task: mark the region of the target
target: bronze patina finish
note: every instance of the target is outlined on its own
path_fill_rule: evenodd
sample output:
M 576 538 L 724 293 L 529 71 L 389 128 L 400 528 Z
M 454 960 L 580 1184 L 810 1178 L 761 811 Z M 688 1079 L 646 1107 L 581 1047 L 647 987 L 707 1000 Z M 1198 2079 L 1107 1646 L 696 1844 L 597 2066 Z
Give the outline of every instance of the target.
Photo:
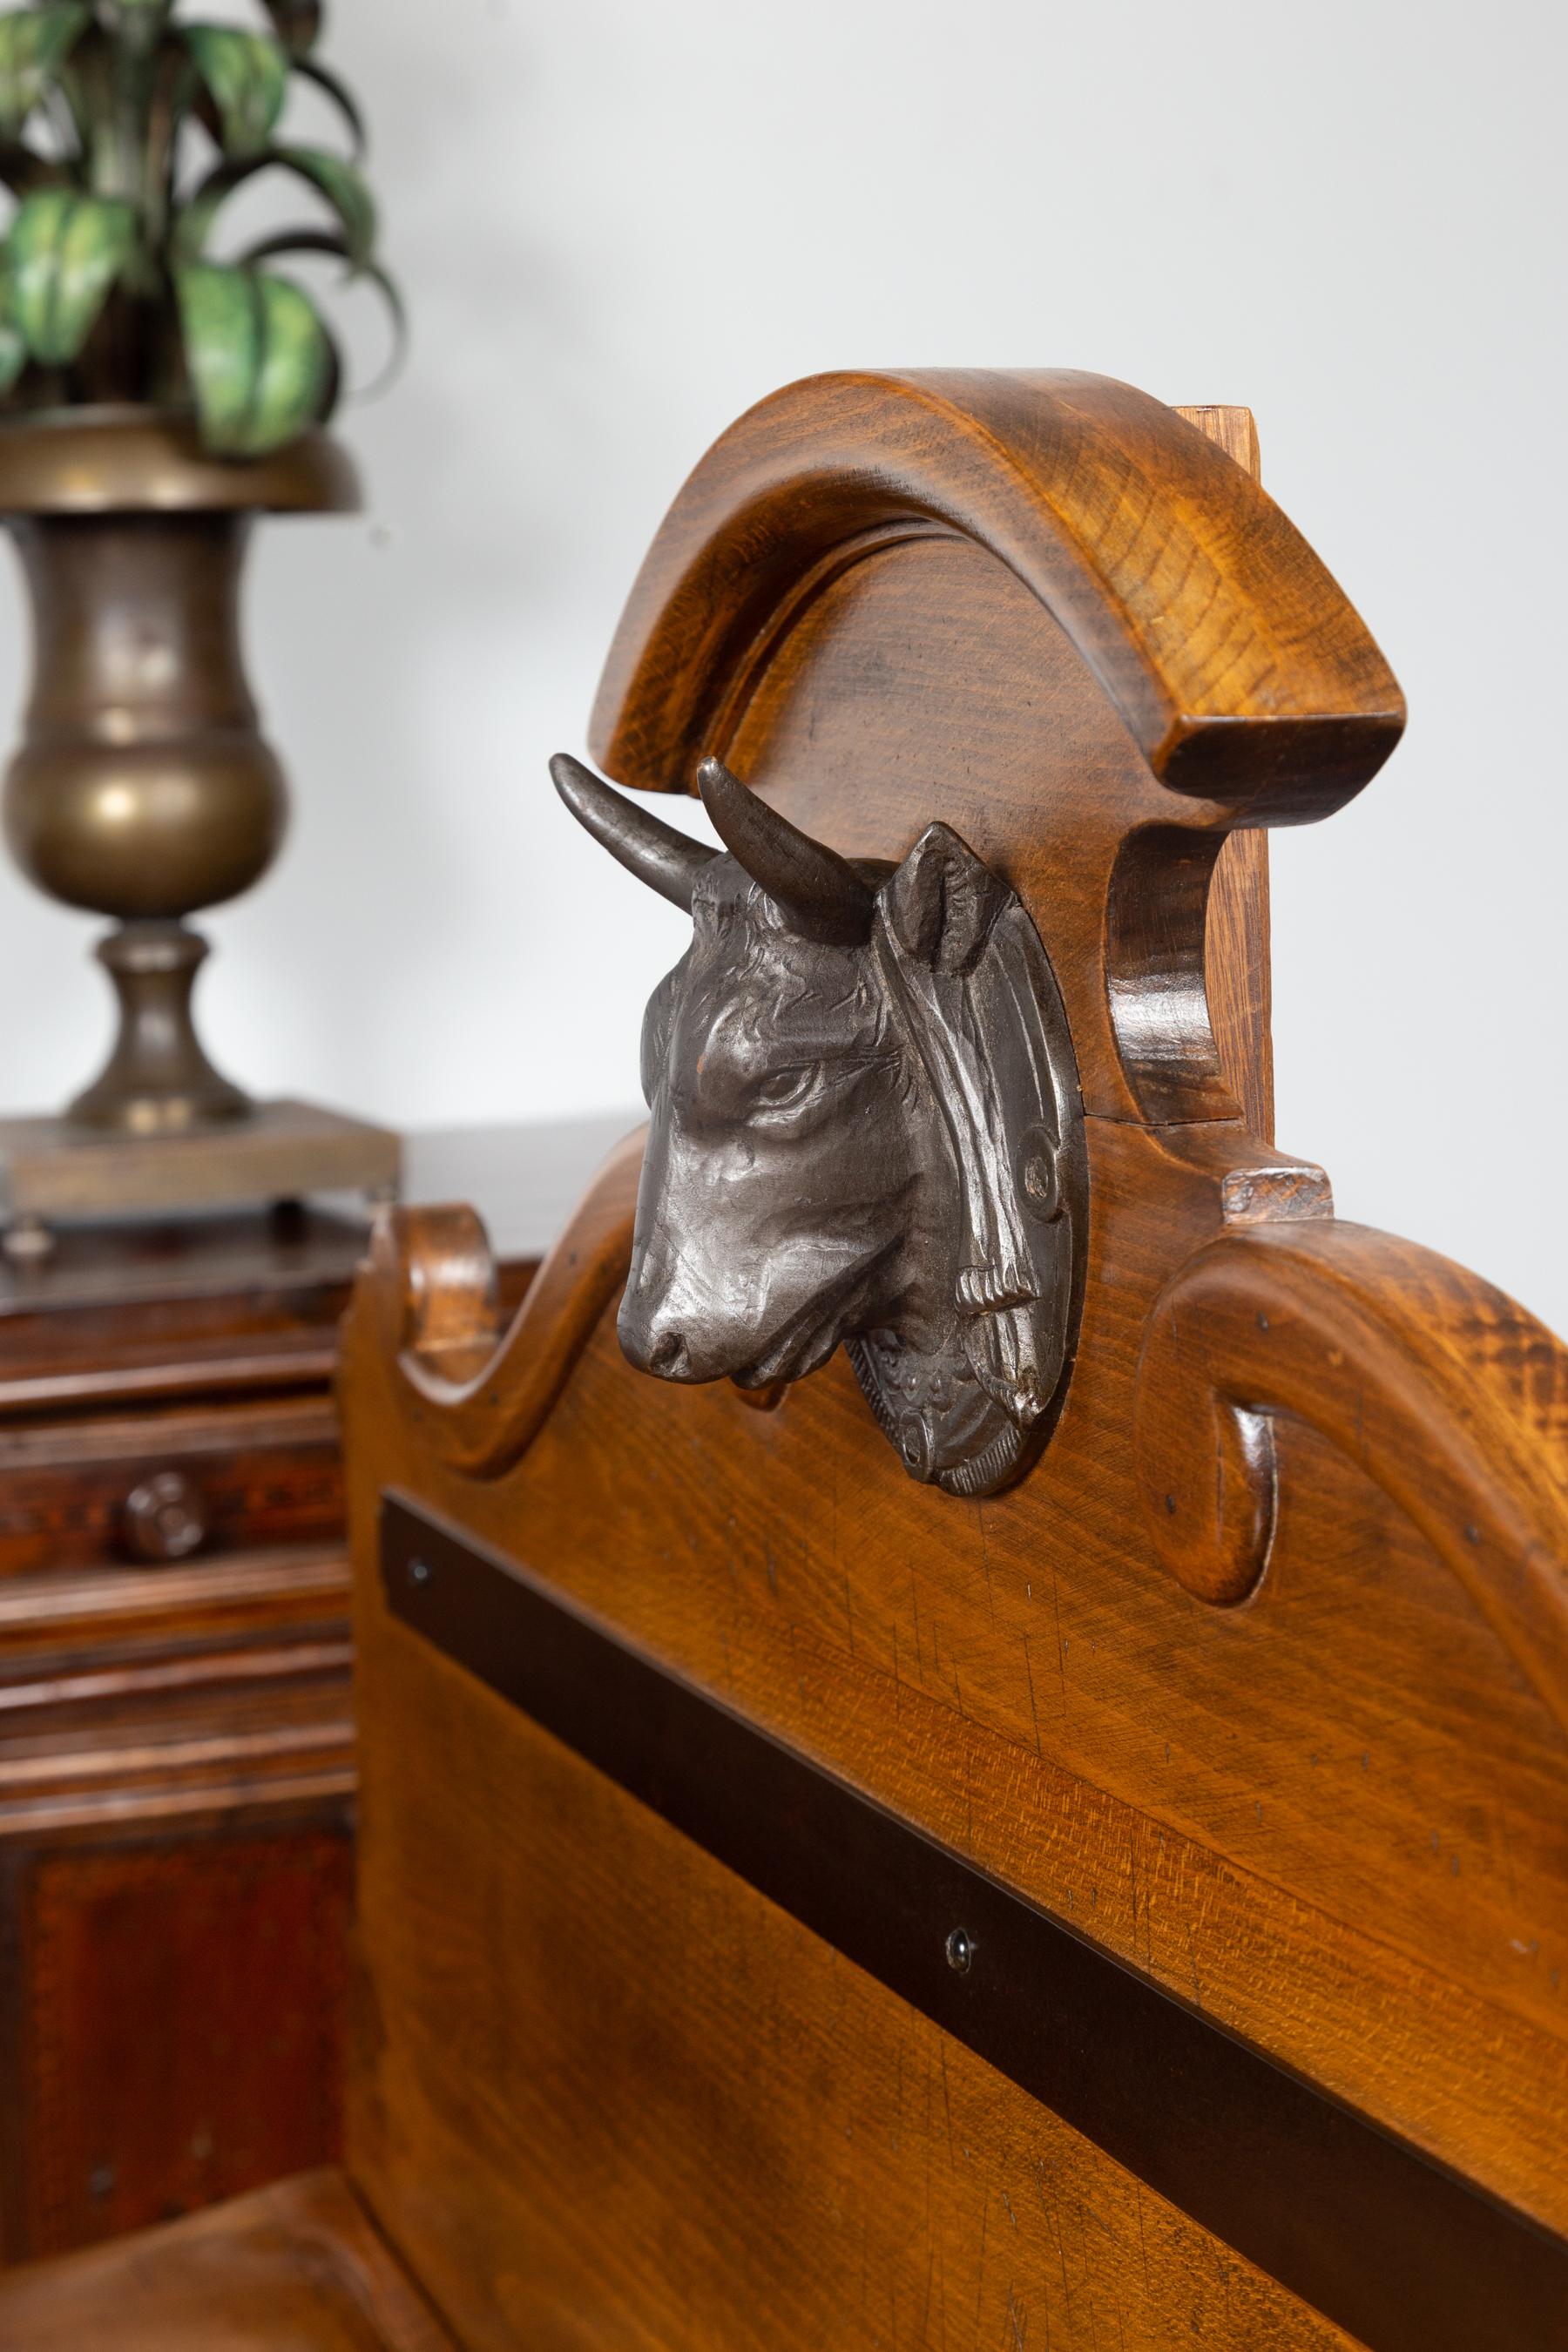
M 241 667 L 237 591 L 249 518 L 237 512 L 28 515 L 11 520 L 31 594 L 36 667 L 25 734 L 5 779 L 5 837 L 23 872 L 58 900 L 119 919 L 99 950 L 120 997 L 121 1031 L 103 1075 L 71 1107 L 81 1121 L 144 1134 L 245 1115 L 247 1098 L 210 1068 L 191 1024 L 190 992 L 206 945 L 182 919 L 242 893 L 264 873 L 283 838 L 287 806 L 281 767 L 260 736 Z
M 193 1132 L 205 1124 L 246 1119 L 253 1110 L 249 1098 L 214 1067 L 200 1044 L 192 1021 L 191 998 L 197 972 L 209 951 L 205 940 L 181 922 L 131 920 L 103 939 L 95 950 L 116 989 L 120 1014 L 118 1034 L 101 1075 L 69 1106 L 72 1122 L 143 1136 Z
M 643 1037 L 643 1082 L 652 1115 L 619 1335 L 637 1368 L 675 1381 L 733 1379 L 745 1391 L 770 1392 L 820 1368 L 843 1340 L 866 1398 L 910 1475 L 961 1496 L 991 1494 L 1013 1482 L 1040 1453 L 1063 1403 L 1082 1296 L 1089 1184 L 1079 1079 L 1065 1012 L 1045 949 L 1017 896 L 944 824 L 929 824 L 900 865 L 850 863 L 797 829 L 711 758 L 698 770 L 702 798 L 729 854 L 694 843 L 563 756 L 552 763 L 558 790 L 577 818 L 623 865 L 693 916 L 692 946 L 650 1001 Z
M 38 1169 L 58 1170 L 61 1134 L 121 1134 L 130 1144 L 233 1132 L 256 1125 L 258 1106 L 211 1066 L 193 1025 L 190 998 L 207 945 L 186 919 L 244 892 L 268 869 L 284 836 L 288 802 L 282 768 L 262 736 L 244 671 L 238 613 L 241 568 L 255 512 L 342 512 L 358 505 L 358 481 L 348 456 L 321 432 L 243 466 L 211 456 L 186 418 L 132 408 L 87 408 L 0 426 L 0 513 L 9 521 L 27 582 L 34 629 L 33 678 L 22 740 L 4 782 L 4 832 L 20 867 L 51 897 L 115 919 L 98 950 L 119 997 L 119 1032 L 106 1066 L 59 1122 L 9 1123 L 1 1183 L 16 1214 L 48 1214 L 41 1200 L 24 1213 L 17 1202 L 38 1192 Z M 264 1151 L 220 1155 L 235 1199 L 277 1160 L 276 1137 Z M 385 1185 L 386 1138 L 366 1129 L 363 1169 L 346 1182 Z M 114 1206 L 114 1175 L 95 1162 L 95 1206 Z M 344 1122 L 332 1118 L 329 1157 L 343 1161 Z M 122 1200 L 143 1200 L 145 1182 L 125 1171 Z M 302 1164 L 284 1191 L 304 1190 L 311 1176 Z M 171 1183 L 194 1160 L 163 1160 Z M 205 1198 L 217 1164 L 203 1154 Z M 158 1205 L 185 1205 L 184 1194 L 163 1193 Z
M 78 407 L 16 417 L 0 426 L 0 514 L 94 514 L 137 512 L 348 512 L 360 507 L 360 484 L 353 462 L 341 444 L 321 430 L 310 431 L 284 448 L 238 463 L 215 456 L 202 446 L 193 421 L 180 414 L 126 404 Z
M 284 774 L 260 733 L 244 673 L 238 623 L 239 572 L 254 509 L 335 510 L 354 504 L 357 488 L 347 457 L 321 435 L 251 467 L 228 466 L 202 451 L 191 425 L 144 413 L 90 410 L 0 429 L 0 512 L 8 516 L 29 589 L 35 635 L 34 677 L 22 742 L 5 781 L 5 838 L 24 872 L 61 902 L 115 917 L 120 926 L 99 950 L 120 995 L 121 1030 L 107 1068 L 71 1108 L 82 1123 L 140 1133 L 175 1132 L 247 1114 L 247 1097 L 212 1070 L 192 1027 L 189 995 L 205 946 L 184 919 L 249 888 L 274 858 L 287 822 Z
M 10 523 L 28 583 L 35 631 L 34 677 L 24 737 L 5 779 L 5 818 L 10 849 L 32 881 L 62 902 L 131 922 L 174 920 L 238 895 L 260 877 L 279 846 L 286 820 L 284 779 L 276 758 L 261 738 L 241 667 L 237 597 L 249 518 L 235 513 L 15 516 Z

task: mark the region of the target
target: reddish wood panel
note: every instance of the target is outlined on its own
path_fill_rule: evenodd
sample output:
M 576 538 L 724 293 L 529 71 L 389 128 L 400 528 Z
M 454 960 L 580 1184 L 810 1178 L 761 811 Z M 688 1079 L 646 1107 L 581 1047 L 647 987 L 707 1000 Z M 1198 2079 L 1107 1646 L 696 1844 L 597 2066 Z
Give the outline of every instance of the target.
M 19 2001 L 26 2158 L 22 2252 L 42 2256 L 145 2226 L 328 2160 L 338 2152 L 351 1846 L 344 1832 L 310 1831 L 289 1836 L 188 1840 L 151 1848 L 65 1852 L 40 1857 L 25 1874 L 21 1895 Z
M 0 2260 L 66 2248 L 321 2160 L 337 2147 L 349 1817 L 354 1785 L 340 1438 L 332 1394 L 337 1323 L 365 1236 L 363 1226 L 312 1213 L 66 1230 L 45 1264 L 0 1268 L 0 1929 L 11 1958 L 0 1978 Z M 529 1269 L 511 1266 L 501 1287 L 514 1300 Z
M 338 1220 L 249 1218 L 63 1234 L 54 1258 L 0 1275 L 0 1904 L 8 1951 L 0 2055 L 0 2252 L 11 2262 L 89 2242 L 322 2159 L 337 2147 L 353 1762 L 339 1439 L 330 1388 L 338 1315 L 362 1235 Z

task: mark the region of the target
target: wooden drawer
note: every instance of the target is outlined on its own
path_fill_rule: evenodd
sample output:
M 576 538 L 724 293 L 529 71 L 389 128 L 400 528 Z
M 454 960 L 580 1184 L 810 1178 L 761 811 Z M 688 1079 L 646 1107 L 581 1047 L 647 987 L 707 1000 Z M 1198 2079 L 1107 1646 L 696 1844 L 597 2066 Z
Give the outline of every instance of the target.
M 341 1551 L 290 1549 L 157 1566 L 37 1571 L 0 1580 L 0 2263 L 59 2252 L 326 2159 L 336 2148 L 353 1772 L 347 1567 Z
M 365 1233 L 315 1213 L 296 1218 L 201 1218 L 169 1226 L 62 1230 L 54 1257 L 37 1267 L 0 1265 L 0 2265 L 70 2248 L 324 2160 L 336 2147 L 355 1761 L 340 1442 L 332 1395 L 338 1323 Z M 531 1269 L 502 1271 L 503 1311 L 521 1298 Z
M 124 1563 L 146 1566 L 282 1544 L 331 1542 L 341 1536 L 343 1507 L 335 1413 L 329 1394 L 321 1391 L 292 1400 L 275 1399 L 0 1424 L 0 1577 Z

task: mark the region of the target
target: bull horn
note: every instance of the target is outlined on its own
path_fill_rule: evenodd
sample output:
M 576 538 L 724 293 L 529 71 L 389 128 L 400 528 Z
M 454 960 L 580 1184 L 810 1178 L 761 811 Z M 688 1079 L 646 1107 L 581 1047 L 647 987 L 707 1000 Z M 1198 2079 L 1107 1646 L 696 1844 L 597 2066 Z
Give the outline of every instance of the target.
M 651 814 L 606 784 L 571 755 L 556 754 L 549 762 L 552 779 L 562 800 L 585 830 L 627 869 L 666 898 L 690 911 L 695 881 L 718 853 Z
M 697 780 L 702 801 L 719 834 L 743 869 L 791 919 L 793 928 L 823 943 L 850 945 L 863 943 L 870 934 L 875 894 L 842 857 L 805 834 L 742 783 L 718 759 L 710 757 L 699 765 Z

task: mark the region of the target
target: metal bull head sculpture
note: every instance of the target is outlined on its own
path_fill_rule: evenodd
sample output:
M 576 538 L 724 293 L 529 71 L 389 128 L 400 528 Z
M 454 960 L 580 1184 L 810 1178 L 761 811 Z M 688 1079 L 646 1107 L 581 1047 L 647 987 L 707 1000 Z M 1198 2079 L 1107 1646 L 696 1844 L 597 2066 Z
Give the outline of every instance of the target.
M 844 1341 L 866 1396 L 911 1475 L 963 1496 L 992 1492 L 1018 1475 L 1043 1444 L 1064 1391 L 1082 1285 L 1088 1178 L 1076 1067 L 1059 993 L 1040 940 L 1016 896 L 943 824 L 931 824 L 899 866 L 850 864 L 801 833 L 711 759 L 698 771 L 700 794 L 729 854 L 699 845 L 561 755 L 551 772 L 571 812 L 621 863 L 693 917 L 692 944 L 651 997 L 643 1029 L 642 1076 L 652 1117 L 619 1334 L 630 1361 L 660 1378 L 764 1388 L 811 1373 Z

